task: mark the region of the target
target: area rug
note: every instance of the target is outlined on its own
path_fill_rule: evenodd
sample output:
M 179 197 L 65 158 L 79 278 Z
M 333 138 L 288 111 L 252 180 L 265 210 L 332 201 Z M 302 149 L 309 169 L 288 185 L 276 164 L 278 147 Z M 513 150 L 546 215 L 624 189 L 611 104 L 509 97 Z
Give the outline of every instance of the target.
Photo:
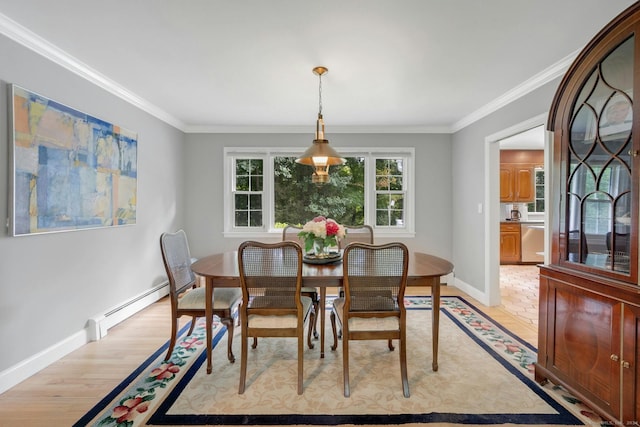
M 75 426 L 222 425 L 392 425 L 448 424 L 482 425 L 501 424 L 526 425 L 594 425 L 602 420 L 564 390 L 549 384 L 543 387 L 533 381 L 533 366 L 537 351 L 461 297 L 442 297 L 440 311 L 439 371 L 431 370 L 431 298 L 410 296 L 406 299 L 408 332 L 407 346 L 410 398 L 403 398 L 398 350 L 390 351 L 384 341 L 358 341 L 350 343 L 351 398 L 343 397 L 342 362 L 342 346 L 331 352 L 332 335 L 327 315 L 325 359 L 319 358 L 319 341 L 315 341 L 315 349 L 305 348 L 303 395 L 296 395 L 297 364 L 295 339 L 260 338 L 257 349 L 249 351 L 246 392 L 238 395 L 240 343 L 239 327 L 234 340 L 234 352 L 238 361 L 232 365 L 226 358 L 226 335 L 224 326 L 214 321 L 213 373 L 206 375 L 205 330 L 201 319 L 190 337 L 185 326 L 169 363 L 163 361 L 166 344 L 152 355 L 114 390 L 77 422 Z

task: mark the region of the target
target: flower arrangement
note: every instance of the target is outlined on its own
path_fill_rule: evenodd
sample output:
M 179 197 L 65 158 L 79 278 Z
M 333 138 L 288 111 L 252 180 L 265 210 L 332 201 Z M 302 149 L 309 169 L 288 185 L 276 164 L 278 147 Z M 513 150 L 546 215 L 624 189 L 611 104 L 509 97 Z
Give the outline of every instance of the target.
M 316 257 L 324 257 L 328 256 L 328 248 L 338 246 L 338 241 L 344 237 L 346 232 L 344 227 L 332 219 L 328 219 L 323 216 L 318 216 L 304 224 L 303 228 L 297 235 L 305 241 L 305 252 L 308 253 L 313 249 Z

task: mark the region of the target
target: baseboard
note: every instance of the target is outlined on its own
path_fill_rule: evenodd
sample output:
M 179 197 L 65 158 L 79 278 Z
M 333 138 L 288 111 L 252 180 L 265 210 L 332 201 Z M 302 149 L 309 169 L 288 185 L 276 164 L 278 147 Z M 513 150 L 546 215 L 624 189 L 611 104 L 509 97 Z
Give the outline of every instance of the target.
M 86 329 L 84 329 L 76 333 L 42 351 L 16 364 L 0 373 L 0 393 L 4 392 L 28 378 L 56 361 L 89 342 Z
M 1 372 L 0 373 L 0 394 L 6 391 L 77 349 L 90 342 L 105 336 L 109 328 L 117 324 L 168 294 L 168 283 L 164 283 L 117 306 L 101 315 L 94 316 L 87 323 L 86 327 L 57 343 Z
M 453 272 L 441 277 L 440 280 L 442 285 L 446 285 L 445 286 L 449 284 L 454 285 L 455 283 L 455 275 Z
M 454 278 L 454 286 L 467 294 L 481 303 L 485 305 L 490 306 L 489 302 L 489 298 L 487 294 L 483 292 L 461 280 L 457 278 Z

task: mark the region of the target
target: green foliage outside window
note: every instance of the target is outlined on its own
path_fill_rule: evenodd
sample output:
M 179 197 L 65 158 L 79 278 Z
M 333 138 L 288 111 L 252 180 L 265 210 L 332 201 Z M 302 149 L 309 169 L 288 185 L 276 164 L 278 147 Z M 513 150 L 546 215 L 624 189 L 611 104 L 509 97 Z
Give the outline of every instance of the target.
M 397 226 L 402 224 L 404 219 L 404 208 L 403 163 L 403 159 L 376 159 L 376 220 L 375 224 L 378 226 Z
M 259 159 L 238 159 L 236 162 L 236 175 L 235 179 L 236 185 L 236 190 L 234 198 L 235 216 L 235 225 L 239 227 L 258 227 L 262 226 L 262 195 L 264 179 L 263 168 L 263 160 Z
M 341 166 L 332 166 L 329 171 L 330 182 L 320 185 L 313 184 L 311 180 L 313 169 L 308 166 L 295 163 L 295 157 L 274 157 L 274 175 L 275 221 L 276 227 L 283 227 L 288 224 L 293 225 L 301 225 L 319 215 L 331 218 L 343 225 L 364 225 L 364 158 L 352 157 L 346 159 L 346 163 Z

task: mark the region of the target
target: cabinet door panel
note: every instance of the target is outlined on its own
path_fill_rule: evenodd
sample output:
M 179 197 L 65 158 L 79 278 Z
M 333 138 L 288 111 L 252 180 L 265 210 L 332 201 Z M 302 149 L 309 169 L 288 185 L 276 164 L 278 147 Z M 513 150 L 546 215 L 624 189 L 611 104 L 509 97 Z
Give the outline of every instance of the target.
M 640 384 L 640 369 L 637 368 L 637 364 L 640 359 L 640 308 L 629 305 L 625 305 L 624 312 L 623 345 L 623 353 L 621 359 L 621 367 L 623 391 L 623 420 L 638 420 L 640 416 L 640 397 L 638 391 L 638 387 Z
M 516 167 L 515 171 L 516 181 L 516 201 L 523 202 L 530 202 L 534 201 L 534 195 L 533 166 L 524 166 Z
M 619 324 L 620 303 L 597 295 L 582 292 L 578 289 L 559 286 L 555 288 L 554 320 L 551 340 L 552 345 L 550 349 L 551 365 L 560 375 L 572 378 L 573 385 L 582 388 L 600 402 L 600 406 L 607 409 L 612 415 L 617 416 L 619 383 L 616 384 L 615 378 L 619 376 L 619 364 L 611 359 L 611 355 L 619 352 L 619 335 L 614 334 L 614 325 Z
M 507 165 L 501 165 L 500 170 L 500 202 L 514 202 L 514 183 L 513 168 Z
M 516 263 L 520 262 L 521 255 L 520 244 L 520 232 L 501 232 L 500 250 L 500 259 L 502 263 Z

